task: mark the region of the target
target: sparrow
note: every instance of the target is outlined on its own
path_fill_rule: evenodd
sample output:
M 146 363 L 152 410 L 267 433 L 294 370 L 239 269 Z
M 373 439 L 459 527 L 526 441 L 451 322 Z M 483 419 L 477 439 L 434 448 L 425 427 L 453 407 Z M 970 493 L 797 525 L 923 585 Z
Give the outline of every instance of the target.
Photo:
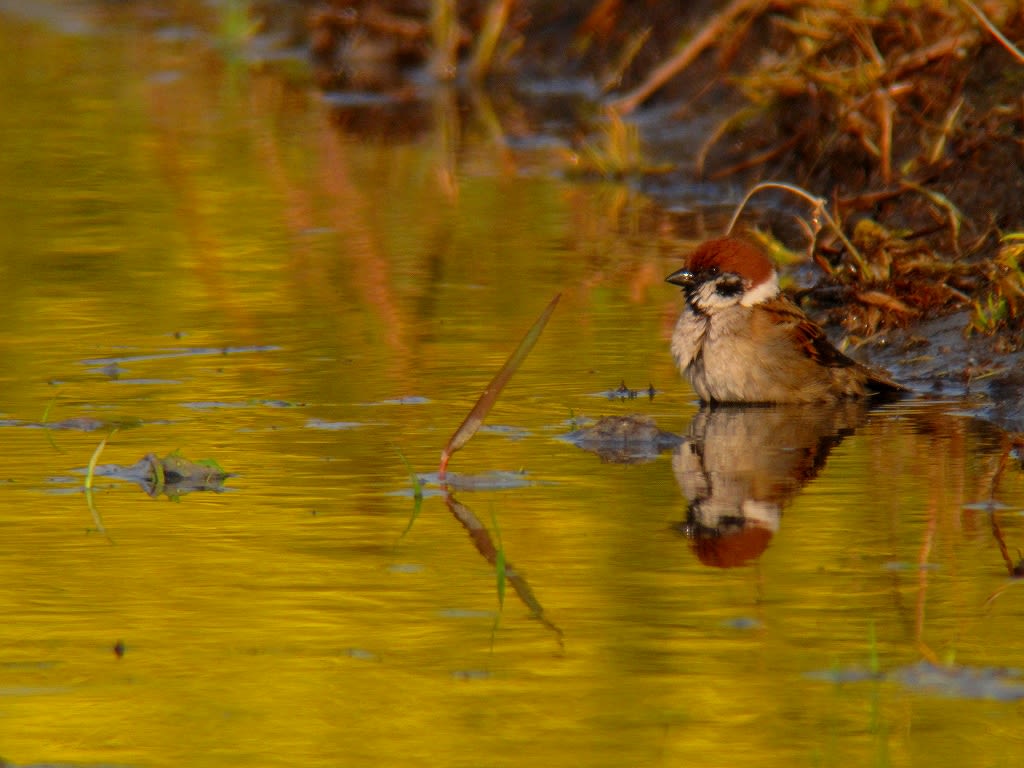
M 897 393 L 907 391 L 885 372 L 854 361 L 831 344 L 821 327 L 808 318 L 803 311 L 781 293 L 777 270 L 759 246 L 742 238 L 726 237 L 705 242 L 690 255 L 687 266 L 667 276 L 666 281 L 682 288 L 686 302 L 672 334 L 671 349 L 677 365 L 703 402 L 760 404 L 830 402 L 877 393 Z

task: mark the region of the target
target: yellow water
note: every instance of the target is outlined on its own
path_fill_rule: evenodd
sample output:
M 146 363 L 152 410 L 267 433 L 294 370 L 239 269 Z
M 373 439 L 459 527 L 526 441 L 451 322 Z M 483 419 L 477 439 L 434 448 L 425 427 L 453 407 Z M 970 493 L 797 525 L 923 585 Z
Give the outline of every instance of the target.
M 226 65 L 220 53 L 196 43 L 139 32 L 141 23 L 79 4 L 56 5 L 86 27 L 1 15 L 0 92 L 0 155 L 3 300 L 0 311 L 0 755 L 15 764 L 178 766 L 402 766 L 855 765 L 1012 766 L 1024 763 L 1023 703 L 903 684 L 896 673 L 926 658 L 959 671 L 1024 664 L 1024 589 L 1006 576 L 1024 542 L 1024 476 L 996 432 L 950 403 L 911 402 L 870 413 L 828 453 L 816 476 L 789 470 L 755 477 L 771 485 L 785 510 L 762 555 L 735 569 L 707 565 L 677 527 L 688 508 L 668 453 L 643 464 L 608 463 L 558 438 L 584 417 L 640 412 L 683 434 L 698 410 L 672 367 L 666 344 L 678 298 L 660 279 L 679 264 L 673 241 L 644 200 L 617 186 L 568 183 L 544 157 L 518 157 L 439 94 L 434 131 L 403 141 L 345 133 L 304 80 Z M 545 624 L 507 587 L 500 611 L 495 573 L 432 485 L 417 512 L 401 454 L 424 475 L 435 470 L 441 447 L 531 322 L 556 292 L 565 294 L 545 333 L 478 435 L 452 460 L 452 471 L 482 477 L 485 487 L 457 493 L 532 589 Z M 107 535 L 100 534 L 81 490 L 90 457 L 106 437 L 99 464 L 131 465 L 148 453 L 213 459 L 232 474 L 224 492 L 151 499 L 132 483 L 96 477 L 95 507 Z M 814 453 L 818 432 L 718 443 L 718 452 L 741 463 L 778 447 Z M 658 395 L 614 402 L 598 395 L 624 382 Z M 523 472 L 524 488 L 489 487 L 491 471 Z M 108 425 L 95 431 L 43 428 L 86 416 Z M 885 679 L 835 682 L 845 672 L 875 665 Z

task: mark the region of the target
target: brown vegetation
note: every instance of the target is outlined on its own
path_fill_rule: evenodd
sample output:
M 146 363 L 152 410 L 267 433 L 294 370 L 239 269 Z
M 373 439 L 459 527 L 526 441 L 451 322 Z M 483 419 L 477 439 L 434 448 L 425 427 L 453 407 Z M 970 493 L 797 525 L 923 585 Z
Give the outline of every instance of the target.
M 1024 38 L 1024 12 L 1019 3 L 923 0 L 866 3 L 746 0 L 688 5 L 612 0 L 574 0 L 560 4 L 482 0 L 453 4 L 448 0 L 330 0 L 309 12 L 312 45 L 322 87 L 384 89 L 401 96 L 412 72 L 426 69 L 447 80 L 463 70 L 475 81 L 488 74 L 507 83 L 524 76 L 589 77 L 600 86 L 611 133 L 622 133 L 623 118 L 649 104 L 669 105 L 667 121 L 712 112 L 721 116 L 684 172 L 711 180 L 732 179 L 751 186 L 766 179 L 798 185 L 823 199 L 843 236 L 825 229 L 817 234 L 817 261 L 828 275 L 816 298 L 843 301 L 842 321 L 850 332 L 868 336 L 877 329 L 960 308 L 972 310 L 967 333 L 999 333 L 1003 349 L 1024 347 L 1024 88 L 1024 57 L 1012 41 Z M 585 155 L 586 166 L 602 171 L 600 159 Z M 643 162 L 630 156 L 630 171 L 644 172 Z M 613 156 L 605 172 L 622 172 Z

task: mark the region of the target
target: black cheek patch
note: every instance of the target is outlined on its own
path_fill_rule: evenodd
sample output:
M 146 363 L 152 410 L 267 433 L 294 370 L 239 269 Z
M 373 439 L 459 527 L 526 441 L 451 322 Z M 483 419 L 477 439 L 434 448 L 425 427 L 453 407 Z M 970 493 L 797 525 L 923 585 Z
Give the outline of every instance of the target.
M 715 286 L 715 291 L 719 296 L 726 297 L 733 297 L 743 293 L 745 289 L 741 280 L 722 280 Z

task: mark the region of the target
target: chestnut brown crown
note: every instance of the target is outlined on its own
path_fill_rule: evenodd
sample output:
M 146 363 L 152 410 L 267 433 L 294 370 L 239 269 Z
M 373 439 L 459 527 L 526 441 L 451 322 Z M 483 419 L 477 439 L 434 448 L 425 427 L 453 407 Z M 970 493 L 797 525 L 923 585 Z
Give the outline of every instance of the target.
M 724 237 L 704 242 L 691 254 L 687 269 L 693 275 L 712 273 L 730 273 L 740 276 L 751 286 L 756 286 L 770 279 L 775 271 L 774 265 L 759 247 L 746 240 L 733 237 Z

